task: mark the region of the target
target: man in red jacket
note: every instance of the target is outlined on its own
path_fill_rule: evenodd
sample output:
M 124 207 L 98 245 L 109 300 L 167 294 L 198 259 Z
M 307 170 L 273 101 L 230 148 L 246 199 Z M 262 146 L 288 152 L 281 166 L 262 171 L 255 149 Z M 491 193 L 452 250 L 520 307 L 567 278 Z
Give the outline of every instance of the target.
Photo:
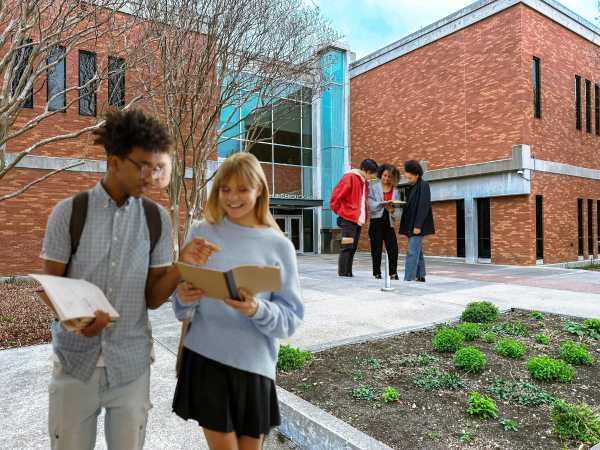
M 332 210 L 338 217 L 337 224 L 342 230 L 341 248 L 338 263 L 338 276 L 352 277 L 352 267 L 354 255 L 357 249 L 361 228 L 368 218 L 368 182 L 376 177 L 378 167 L 376 162 L 370 158 L 362 161 L 359 169 L 353 169 L 342 177 L 331 193 L 330 206 Z

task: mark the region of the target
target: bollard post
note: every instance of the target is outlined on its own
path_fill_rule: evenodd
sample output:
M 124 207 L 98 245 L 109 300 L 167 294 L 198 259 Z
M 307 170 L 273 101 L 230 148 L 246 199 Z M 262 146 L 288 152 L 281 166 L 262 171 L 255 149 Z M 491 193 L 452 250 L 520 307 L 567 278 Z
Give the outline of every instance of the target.
M 394 290 L 391 285 L 391 281 L 389 273 L 389 265 L 387 251 L 385 251 L 384 254 L 385 255 L 384 260 L 384 276 L 383 278 L 384 282 L 384 286 L 380 289 L 385 292 L 389 292 Z

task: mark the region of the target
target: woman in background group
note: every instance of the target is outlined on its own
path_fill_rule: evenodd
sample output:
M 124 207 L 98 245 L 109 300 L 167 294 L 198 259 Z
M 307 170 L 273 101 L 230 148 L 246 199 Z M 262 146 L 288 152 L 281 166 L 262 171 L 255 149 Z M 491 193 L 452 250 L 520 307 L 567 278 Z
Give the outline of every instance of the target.
M 397 274 L 398 247 L 395 229 L 395 220 L 400 214 L 400 209 L 397 209 L 389 202 L 400 199 L 399 190 L 397 186 L 400 176 L 398 169 L 392 164 L 383 164 L 378 169 L 377 180 L 370 183 L 368 200 L 370 220 L 369 229 L 370 244 L 373 268 L 373 274 L 376 279 L 381 279 L 381 266 L 382 252 L 384 242 L 388 256 L 390 277 L 396 280 L 400 279 Z

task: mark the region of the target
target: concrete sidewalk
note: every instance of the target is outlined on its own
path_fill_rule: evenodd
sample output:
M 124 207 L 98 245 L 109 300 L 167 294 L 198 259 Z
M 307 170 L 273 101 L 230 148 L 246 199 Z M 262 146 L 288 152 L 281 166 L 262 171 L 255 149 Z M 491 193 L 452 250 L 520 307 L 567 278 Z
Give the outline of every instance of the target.
M 336 273 L 336 258 L 331 256 L 311 256 L 299 257 L 301 281 L 306 309 L 305 324 L 289 343 L 305 348 L 316 348 L 327 344 L 352 341 L 361 337 L 390 332 L 408 327 L 449 320 L 458 316 L 466 304 L 475 300 L 490 300 L 502 307 L 517 307 L 576 316 L 600 318 L 600 273 L 577 270 L 468 265 L 454 261 L 428 260 L 427 284 L 394 282 L 395 292 L 381 292 L 382 281 L 372 279 L 369 258 L 359 254 L 353 278 L 337 278 Z M 0 425 L 0 450 L 49 449 L 46 430 L 47 418 L 47 386 L 50 375 L 50 345 L 29 347 L 0 351 Z M 151 313 L 157 360 L 152 371 L 151 397 L 154 407 L 151 411 L 145 448 L 153 450 L 206 448 L 199 429 L 192 423 L 187 423 L 172 415 L 170 405 L 175 384 L 174 365 L 180 326 L 174 317 L 169 304 Z M 274 434 L 265 448 L 272 449 L 294 448 L 288 443 L 280 443 Z M 103 432 L 100 432 L 96 448 L 105 449 Z

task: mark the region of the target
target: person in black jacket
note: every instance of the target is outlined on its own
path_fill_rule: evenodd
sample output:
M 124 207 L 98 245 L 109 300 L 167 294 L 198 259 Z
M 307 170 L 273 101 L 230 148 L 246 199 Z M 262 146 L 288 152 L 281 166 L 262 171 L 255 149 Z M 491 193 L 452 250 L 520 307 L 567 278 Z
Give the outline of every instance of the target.
M 432 209 L 430 188 L 428 183 L 422 179 L 423 170 L 420 164 L 414 160 L 408 160 L 404 165 L 406 179 L 410 185 L 409 191 L 407 195 L 407 204 L 402 214 L 399 233 L 408 237 L 408 247 L 406 256 L 404 281 L 415 281 L 425 282 L 426 270 L 422 247 L 424 236 L 435 233 Z

